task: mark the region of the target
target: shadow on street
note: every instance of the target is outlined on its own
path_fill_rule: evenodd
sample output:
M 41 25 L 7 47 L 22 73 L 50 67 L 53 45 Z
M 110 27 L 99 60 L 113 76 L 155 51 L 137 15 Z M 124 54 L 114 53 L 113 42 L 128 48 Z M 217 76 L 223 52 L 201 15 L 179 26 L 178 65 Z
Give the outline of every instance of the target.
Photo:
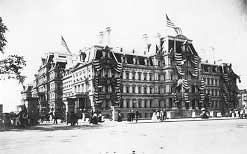
M 105 125 L 103 128 L 103 126 L 99 124 L 97 125 L 93 125 L 87 124 L 72 126 L 66 125 L 62 125 L 46 124 L 42 124 L 35 126 L 31 126 L 24 128 L 0 128 L 0 132 L 11 131 L 21 131 L 34 130 L 45 131 L 49 131 L 66 130 L 74 130 L 78 129 L 82 130 L 93 129 L 98 129 L 105 128 Z

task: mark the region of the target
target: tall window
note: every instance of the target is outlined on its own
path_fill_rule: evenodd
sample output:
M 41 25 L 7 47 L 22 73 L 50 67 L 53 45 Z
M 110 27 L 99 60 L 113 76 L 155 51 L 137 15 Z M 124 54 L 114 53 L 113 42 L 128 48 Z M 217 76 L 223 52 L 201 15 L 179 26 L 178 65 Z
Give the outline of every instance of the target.
M 152 80 L 152 74 L 150 72 L 149 76 L 151 82 Z
M 141 72 L 138 72 L 138 80 L 141 80 Z
M 129 72 L 126 72 L 126 79 L 129 80 Z
M 126 102 L 126 108 L 129 108 L 130 107 L 129 103 L 130 103 L 129 99 L 127 99 Z
M 207 78 L 207 85 L 210 85 L 210 78 Z
M 153 89 L 154 88 L 150 87 L 150 94 L 152 94 Z
M 172 98 L 169 98 L 169 108 L 172 108 Z
M 144 99 L 144 108 L 147 108 L 147 101 L 148 100 Z
M 132 75 L 132 80 L 135 80 L 135 74 L 137 73 L 133 72 Z
M 139 95 L 141 92 L 141 87 L 139 85 L 138 90 Z
M 144 80 L 146 80 L 147 76 L 147 74 L 146 73 L 142 74 L 144 75 Z
M 129 86 L 126 86 L 126 93 L 129 93 Z
M 143 101 L 140 99 L 138 101 L 138 107 L 141 108 L 142 106 L 141 102 Z
M 144 94 L 148 93 L 147 92 L 147 88 L 148 87 L 144 86 Z
M 135 93 L 135 85 L 133 85 L 132 88 L 132 93 Z

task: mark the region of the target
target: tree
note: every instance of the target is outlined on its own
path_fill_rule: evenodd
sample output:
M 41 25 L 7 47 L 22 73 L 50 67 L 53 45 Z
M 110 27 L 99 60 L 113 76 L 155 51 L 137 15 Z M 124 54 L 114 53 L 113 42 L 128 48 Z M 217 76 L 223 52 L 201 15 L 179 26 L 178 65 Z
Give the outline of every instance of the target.
M 1 58 L 0 60 L 0 80 L 4 79 L 2 78 L 1 77 L 3 77 L 8 79 L 12 78 L 16 79 L 20 82 L 19 83 L 23 84 L 25 78 L 26 77 L 21 74 L 22 70 L 26 65 L 26 61 L 25 61 L 23 56 L 15 55 L 9 55 L 5 57 L 7 58 Z M 2 19 L 0 16 L 0 51 L 2 54 L 2 55 L 6 54 L 4 52 L 4 48 L 7 42 L 7 41 L 4 35 L 7 30 L 8 30 L 7 28 L 2 21 Z

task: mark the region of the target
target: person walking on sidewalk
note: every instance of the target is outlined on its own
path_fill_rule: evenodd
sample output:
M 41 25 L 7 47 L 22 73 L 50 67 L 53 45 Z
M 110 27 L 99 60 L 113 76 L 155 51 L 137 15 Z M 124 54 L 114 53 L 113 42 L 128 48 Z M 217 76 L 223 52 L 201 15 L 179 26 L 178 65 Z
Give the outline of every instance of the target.
M 121 122 L 122 120 L 122 115 L 120 110 L 118 110 L 118 120 L 116 121 Z
M 163 120 L 165 121 L 167 118 L 167 113 L 165 109 L 164 108 L 163 115 Z
M 53 121 L 54 119 L 53 124 L 58 124 L 57 119 L 57 113 L 55 111 L 53 114 Z
M 138 121 L 139 115 L 139 111 L 137 110 L 136 110 L 135 114 L 136 124 Z
M 164 119 L 164 111 L 162 110 L 160 110 L 160 121 L 163 121 Z

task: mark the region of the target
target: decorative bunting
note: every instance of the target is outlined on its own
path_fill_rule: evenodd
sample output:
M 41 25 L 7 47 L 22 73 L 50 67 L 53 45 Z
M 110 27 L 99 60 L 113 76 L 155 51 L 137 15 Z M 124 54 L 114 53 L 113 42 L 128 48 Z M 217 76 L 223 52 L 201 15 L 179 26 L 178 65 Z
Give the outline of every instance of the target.
M 96 70 L 96 71 L 100 71 L 102 68 L 99 60 L 94 60 L 93 64 Z
M 118 72 L 120 73 L 122 69 L 122 64 L 118 62 L 117 63 L 117 64 L 114 69 Z
M 205 97 L 204 91 L 201 91 L 200 94 L 200 102 L 201 104 L 204 103 Z
M 184 80 L 183 78 L 182 87 L 187 90 L 190 88 L 188 84 L 188 82 L 185 78 Z
M 186 103 L 187 103 L 191 102 L 189 101 L 189 97 L 187 92 L 185 92 L 184 95 L 184 99 Z
M 224 77 L 225 82 L 228 82 L 229 81 L 228 74 L 226 72 L 223 77 Z
M 182 58 L 182 53 L 179 53 L 175 52 L 175 60 L 177 63 L 177 65 L 181 66 L 182 64 L 183 59 Z
M 200 83 L 200 88 L 198 89 L 203 90 L 204 90 L 205 86 L 205 84 L 204 80 L 201 80 Z
M 177 71 L 179 75 L 184 76 L 185 74 L 186 73 L 182 72 L 182 67 L 180 66 L 176 66 Z

